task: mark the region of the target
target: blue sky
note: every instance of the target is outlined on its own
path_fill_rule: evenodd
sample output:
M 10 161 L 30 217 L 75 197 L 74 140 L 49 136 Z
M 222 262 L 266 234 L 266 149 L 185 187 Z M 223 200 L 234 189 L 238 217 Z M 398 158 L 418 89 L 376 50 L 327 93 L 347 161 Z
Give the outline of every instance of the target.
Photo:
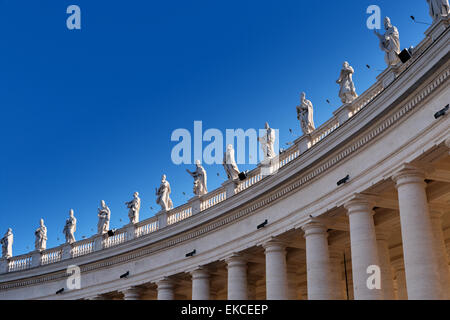
M 14 256 L 34 249 L 34 231 L 43 217 L 49 232 L 48 248 L 63 243 L 62 229 L 70 208 L 74 209 L 78 222 L 77 239 L 95 234 L 99 202 L 104 198 L 112 212 L 111 228 L 117 228 L 128 222 L 125 202 L 131 199 L 134 191 L 139 191 L 142 201 L 141 220 L 153 216 L 157 210 L 154 193 L 164 172 L 172 186 L 172 198 L 176 207 L 192 197 L 192 179 L 184 170 L 194 166 L 174 165 L 171 160 L 171 149 L 177 144 L 170 141 L 171 133 L 178 128 L 193 130 L 194 120 L 202 120 L 204 129 L 263 128 L 265 121 L 280 131 L 281 145 L 294 140 L 290 127 L 298 136 L 301 132 L 295 109 L 302 90 L 314 104 L 316 127 L 326 121 L 340 105 L 336 83 L 343 61 L 348 60 L 355 70 L 354 78 L 358 94 L 374 84 L 376 75 L 386 66 L 376 38 L 366 27 L 366 7 L 376 3 L 399 29 L 402 48 L 419 44 L 428 26 L 411 23 L 410 14 L 422 21 L 430 22 L 426 0 L 269 1 L 261 0 L 172 0 L 166 1 L 42 0 L 36 1 L 0 0 L 0 232 L 2 236 L 10 226 L 15 234 Z M 82 30 L 71 31 L 66 28 L 66 8 L 72 4 L 80 5 L 82 15 Z M 220 165 L 207 166 L 209 191 L 219 187 L 226 177 Z M 248 170 L 254 166 L 241 166 Z

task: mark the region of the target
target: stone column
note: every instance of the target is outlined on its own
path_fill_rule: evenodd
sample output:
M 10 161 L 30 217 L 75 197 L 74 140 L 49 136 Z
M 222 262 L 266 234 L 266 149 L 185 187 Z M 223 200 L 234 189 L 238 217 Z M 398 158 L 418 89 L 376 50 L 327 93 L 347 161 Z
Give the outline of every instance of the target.
M 408 300 L 408 297 L 406 283 L 406 278 L 404 265 L 402 261 L 398 260 L 393 263 L 393 266 L 395 271 L 395 275 L 397 287 L 397 299 L 400 300 Z
M 130 287 L 123 290 L 121 290 L 121 292 L 123 295 L 123 299 L 126 300 L 140 300 L 140 295 L 138 290 L 134 287 Z
M 381 289 L 383 293 L 383 298 L 386 300 L 395 300 L 394 284 L 391 263 L 390 258 L 390 254 L 388 244 L 389 233 L 385 231 L 381 230 L 381 226 L 376 229 L 377 247 L 380 266 L 381 276 Z
M 343 256 L 344 248 L 339 246 L 329 246 L 330 262 L 333 278 L 333 287 L 334 299 L 339 300 L 346 300 L 346 292 L 345 281 L 343 278 L 344 271 L 343 268 Z
M 331 269 L 328 245 L 327 239 L 328 235 L 326 227 L 322 224 L 318 222 L 310 222 L 302 227 L 305 233 L 304 236 L 306 240 L 306 255 L 308 300 L 327 300 L 334 299 L 335 295 L 333 291 L 334 287 L 334 277 Z
M 443 213 L 439 211 L 431 210 L 431 216 L 432 228 L 434 236 L 434 246 L 436 251 L 438 255 L 438 262 L 439 274 L 441 279 L 442 291 L 443 294 L 442 299 L 450 300 L 450 283 L 449 264 L 447 251 L 444 237 L 441 218 Z
M 287 281 L 286 258 L 286 253 L 285 246 L 283 243 L 273 240 L 271 240 L 264 244 L 266 263 L 266 300 L 288 300 L 287 289 Z
M 408 298 L 412 300 L 434 300 L 442 298 L 440 278 L 438 271 L 437 254 L 434 244 L 434 238 L 427 200 L 426 191 L 425 174 L 420 170 L 411 166 L 407 166 L 393 176 L 398 192 L 403 248 L 408 294 Z
M 167 278 L 165 278 L 157 282 L 157 299 L 160 300 L 174 300 L 174 286 L 173 281 Z
M 208 270 L 201 267 L 191 272 L 192 278 L 192 300 L 210 300 L 210 279 Z
M 247 262 L 241 255 L 235 254 L 225 260 L 227 264 L 228 280 L 228 285 L 227 290 L 228 300 L 248 300 L 248 291 L 247 268 Z
M 352 268 L 352 273 L 354 297 L 355 300 L 377 300 L 382 299 L 382 294 L 381 289 L 369 289 L 367 285 L 367 281 L 370 276 L 367 272 L 369 266 L 379 266 L 375 229 L 373 217 L 374 211 L 372 210 L 373 204 L 365 198 L 359 195 L 344 205 L 349 217 L 351 246 Z

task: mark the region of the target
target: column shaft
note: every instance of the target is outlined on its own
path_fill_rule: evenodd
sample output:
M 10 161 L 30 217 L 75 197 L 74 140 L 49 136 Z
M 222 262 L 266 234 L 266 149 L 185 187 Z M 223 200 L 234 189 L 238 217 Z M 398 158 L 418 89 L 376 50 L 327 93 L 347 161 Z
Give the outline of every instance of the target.
M 391 263 L 390 258 L 390 254 L 388 244 L 388 234 L 378 229 L 376 233 L 377 239 L 377 247 L 380 266 L 381 274 L 381 289 L 383 293 L 383 298 L 386 300 L 395 300 L 394 284 Z
M 352 271 L 354 298 L 356 300 L 377 300 L 382 299 L 382 295 L 381 288 L 369 288 L 368 282 L 369 278 L 372 274 L 367 272 L 371 266 L 379 266 L 375 228 L 373 218 L 374 211 L 372 211 L 373 205 L 363 197 L 357 197 L 344 205 L 348 211 L 350 230 L 351 247 L 352 265 Z
M 238 255 L 234 255 L 227 259 L 226 258 L 228 277 L 228 289 L 227 293 L 228 297 L 228 300 L 247 300 L 248 296 L 247 263 L 244 258 Z
M 210 298 L 210 281 L 209 272 L 205 269 L 204 268 L 200 268 L 195 270 L 191 273 L 192 277 L 192 300 L 209 300 Z
M 335 298 L 333 276 L 330 261 L 327 237 L 328 236 L 326 227 L 318 222 L 311 222 L 301 228 L 305 231 L 306 247 L 307 277 L 308 299 L 311 300 L 327 300 Z
M 405 267 L 408 294 L 408 298 L 414 300 L 425 300 L 429 299 L 434 300 L 442 298 L 442 292 L 438 270 L 437 253 L 434 246 L 434 236 L 432 230 L 432 226 L 427 202 L 425 177 L 424 173 L 415 168 L 408 166 L 393 177 L 398 191 L 399 205 Z
M 158 282 L 157 283 L 157 299 L 160 300 L 174 300 L 174 287 L 173 282 L 169 279 L 164 279 Z
M 286 253 L 284 245 L 276 241 L 268 241 L 264 246 L 265 250 L 266 264 L 266 300 L 288 300 L 287 289 L 287 281 L 286 258 Z

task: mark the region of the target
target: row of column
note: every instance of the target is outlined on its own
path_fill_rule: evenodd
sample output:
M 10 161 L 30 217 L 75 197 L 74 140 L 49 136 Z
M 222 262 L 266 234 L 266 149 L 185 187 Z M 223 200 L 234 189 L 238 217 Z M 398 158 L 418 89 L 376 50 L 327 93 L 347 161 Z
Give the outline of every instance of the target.
M 425 175 L 421 170 L 408 166 L 393 177 L 398 193 L 404 261 L 404 265 L 395 264 L 397 283 L 397 298 L 395 292 L 392 270 L 386 233 L 375 229 L 373 203 L 363 196 L 356 196 L 344 206 L 347 211 L 350 232 L 353 292 L 355 300 L 396 299 L 449 299 L 450 279 L 448 260 L 439 212 L 430 213 L 426 193 Z M 327 228 L 319 222 L 313 220 L 302 227 L 306 243 L 307 293 L 309 300 L 336 299 L 345 299 L 345 289 L 342 284 L 341 254 L 343 249 L 329 248 Z M 271 300 L 287 300 L 292 297 L 289 289 L 285 245 L 281 242 L 272 240 L 264 244 L 266 272 L 266 299 Z M 228 274 L 228 300 L 248 300 L 247 261 L 240 254 L 234 254 L 226 259 Z M 201 267 L 192 271 L 192 300 L 210 300 L 210 280 L 208 270 Z M 159 300 L 174 300 L 174 283 L 167 278 L 157 282 Z M 381 284 L 379 288 L 368 286 L 369 276 L 378 269 L 381 277 Z M 136 291 L 124 290 L 124 299 L 137 299 Z

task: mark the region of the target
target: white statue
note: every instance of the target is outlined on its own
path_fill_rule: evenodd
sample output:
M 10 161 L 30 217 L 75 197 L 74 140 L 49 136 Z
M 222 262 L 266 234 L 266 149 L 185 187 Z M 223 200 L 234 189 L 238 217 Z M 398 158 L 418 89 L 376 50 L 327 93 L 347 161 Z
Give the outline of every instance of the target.
M 77 220 L 74 216 L 74 211 L 75 210 L 71 209 L 69 214 L 69 218 L 66 221 L 63 231 L 64 234 L 66 239 L 66 243 L 71 244 L 76 241 L 75 238 L 74 233 L 76 232 L 76 228 Z
M 46 250 L 47 234 L 47 229 L 45 225 L 44 226 L 44 221 L 42 218 L 40 221 L 40 226 L 35 232 L 35 247 L 36 251 L 41 251 Z
M 354 83 L 352 77 L 355 70 L 350 66 L 348 62 L 344 62 L 339 78 L 336 82 L 340 85 L 339 97 L 341 98 L 342 103 L 347 104 L 353 102 L 358 96 L 355 89 Z
M 109 208 L 106 204 L 104 200 L 101 200 L 101 206 L 98 210 L 98 219 L 99 217 L 97 229 L 99 234 L 101 235 L 106 233 L 109 231 L 109 227 L 111 212 Z
M 400 47 L 400 42 L 398 29 L 392 25 L 389 17 L 386 17 L 384 21 L 384 26 L 386 31 L 384 35 L 382 35 L 375 30 L 374 31 L 380 41 L 380 47 L 385 53 L 385 61 L 388 66 L 393 66 L 397 65 L 400 61 L 398 54 L 401 52 Z
M 430 8 L 430 14 L 433 19 L 433 23 L 434 22 L 438 20 L 442 17 L 448 17 L 450 14 L 450 10 L 449 1 L 447 0 L 427 0 L 428 3 Z
M 275 132 L 269 125 L 267 121 L 265 124 L 265 128 L 266 132 L 264 136 L 258 138 L 259 141 L 263 150 L 264 156 L 264 161 L 270 160 L 276 156 L 274 149 L 274 145 L 276 137 Z
M 196 160 L 196 169 L 193 173 L 187 169 L 186 170 L 194 179 L 194 183 L 193 192 L 195 195 L 200 196 L 208 193 L 207 188 L 207 176 L 206 171 L 202 166 L 199 160 Z
M 235 152 L 233 146 L 229 144 L 225 153 L 224 152 L 223 165 L 225 170 L 227 174 L 228 179 L 233 180 L 235 180 L 239 178 L 239 174 L 240 172 L 237 166 L 235 159 Z
M 129 209 L 128 215 L 130 220 L 130 224 L 135 224 L 139 222 L 139 215 L 141 203 L 138 192 L 135 192 L 133 196 L 134 196 L 133 200 L 130 201 L 125 203 Z
M 160 205 L 163 211 L 167 211 L 172 209 L 173 208 L 173 204 L 171 199 L 170 198 L 171 190 L 169 182 L 166 179 L 166 175 L 162 175 L 161 183 L 159 189 L 156 189 L 156 193 L 157 197 L 156 203 Z
M 297 119 L 300 120 L 301 127 L 303 131 L 304 134 L 308 134 L 312 133 L 315 129 L 315 127 L 313 117 L 313 107 L 312 102 L 306 99 L 306 95 L 303 91 L 301 94 L 301 103 L 297 108 Z
M 11 258 L 13 256 L 12 255 L 13 235 L 12 230 L 10 227 L 4 236 L 0 241 L 2 246 L 2 258 L 7 259 Z

